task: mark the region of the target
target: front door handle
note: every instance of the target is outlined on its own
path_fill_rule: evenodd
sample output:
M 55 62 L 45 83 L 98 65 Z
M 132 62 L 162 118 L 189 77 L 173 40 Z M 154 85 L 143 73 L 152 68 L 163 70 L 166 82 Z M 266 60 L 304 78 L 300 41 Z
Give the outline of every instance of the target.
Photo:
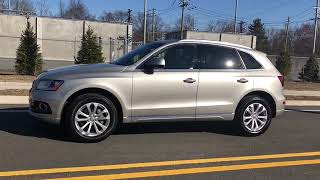
M 188 78 L 184 80 L 183 81 L 183 82 L 188 83 L 192 83 L 196 82 L 196 80 L 192 78 Z
M 244 78 L 241 78 L 236 81 L 239 83 L 247 83 L 248 81 L 248 80 Z

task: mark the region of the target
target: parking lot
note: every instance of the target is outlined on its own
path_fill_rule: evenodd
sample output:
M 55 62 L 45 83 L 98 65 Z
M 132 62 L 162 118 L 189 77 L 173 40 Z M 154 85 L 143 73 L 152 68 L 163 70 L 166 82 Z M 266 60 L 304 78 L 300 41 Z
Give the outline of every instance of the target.
M 27 108 L 16 105 L 7 106 L 3 104 L 0 108 L 1 125 L 0 130 L 0 178 L 9 179 L 46 179 L 80 177 L 80 179 L 98 178 L 105 179 L 149 178 L 162 179 L 304 179 L 313 179 L 320 176 L 319 166 L 320 162 L 320 145 L 319 141 L 320 111 L 315 107 L 289 107 L 285 114 L 273 120 L 271 127 L 265 134 L 259 137 L 242 137 L 234 133 L 230 127 L 230 123 L 222 122 L 190 122 L 135 124 L 125 125 L 113 135 L 106 140 L 99 143 L 88 144 L 76 143 L 65 137 L 62 130 L 56 126 L 40 122 L 30 117 L 27 112 Z

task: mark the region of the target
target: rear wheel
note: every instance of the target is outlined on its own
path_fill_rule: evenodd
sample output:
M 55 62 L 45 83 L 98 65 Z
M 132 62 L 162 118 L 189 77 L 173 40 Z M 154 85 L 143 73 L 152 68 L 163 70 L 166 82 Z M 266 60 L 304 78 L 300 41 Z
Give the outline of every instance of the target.
M 257 136 L 263 134 L 269 127 L 271 123 L 271 109 L 269 103 L 264 99 L 258 96 L 248 96 L 243 99 L 237 110 L 236 115 L 234 120 L 236 124 L 236 126 L 242 134 L 250 136 Z
M 95 142 L 100 141 L 108 137 L 115 129 L 117 125 L 118 119 L 116 107 L 114 105 L 108 98 L 99 94 L 91 93 L 81 95 L 72 102 L 68 108 L 67 113 L 67 118 L 65 122 L 66 124 L 67 130 L 75 140 L 83 142 Z

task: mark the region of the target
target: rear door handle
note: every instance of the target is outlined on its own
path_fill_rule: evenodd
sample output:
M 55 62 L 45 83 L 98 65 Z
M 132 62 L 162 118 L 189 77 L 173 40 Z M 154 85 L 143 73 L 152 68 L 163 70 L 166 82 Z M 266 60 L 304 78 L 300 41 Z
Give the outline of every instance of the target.
M 196 80 L 192 78 L 188 78 L 184 80 L 183 81 L 183 82 L 188 83 L 192 83 L 196 82 Z
M 248 81 L 248 80 L 244 78 L 241 78 L 236 81 L 239 83 L 247 83 Z

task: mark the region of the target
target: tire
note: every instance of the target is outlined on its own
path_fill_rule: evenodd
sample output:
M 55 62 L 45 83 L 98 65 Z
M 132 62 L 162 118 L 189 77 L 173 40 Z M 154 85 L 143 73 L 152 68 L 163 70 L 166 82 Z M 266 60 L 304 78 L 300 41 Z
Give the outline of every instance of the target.
M 239 133 L 245 136 L 258 136 L 266 132 L 266 131 L 269 127 L 270 126 L 272 117 L 270 104 L 266 100 L 261 97 L 257 96 L 246 96 L 240 103 L 236 111 L 234 122 L 235 126 Z M 260 114 L 258 113 L 261 112 Z
M 89 93 L 81 95 L 74 99 L 71 103 L 67 108 L 66 115 L 66 119 L 64 121 L 64 125 L 68 134 L 76 141 L 81 142 L 98 142 L 103 140 L 110 136 L 117 126 L 118 122 L 118 115 L 117 110 L 115 106 L 111 100 L 104 96 L 99 94 L 93 93 Z M 90 112 L 88 111 L 90 107 Z

